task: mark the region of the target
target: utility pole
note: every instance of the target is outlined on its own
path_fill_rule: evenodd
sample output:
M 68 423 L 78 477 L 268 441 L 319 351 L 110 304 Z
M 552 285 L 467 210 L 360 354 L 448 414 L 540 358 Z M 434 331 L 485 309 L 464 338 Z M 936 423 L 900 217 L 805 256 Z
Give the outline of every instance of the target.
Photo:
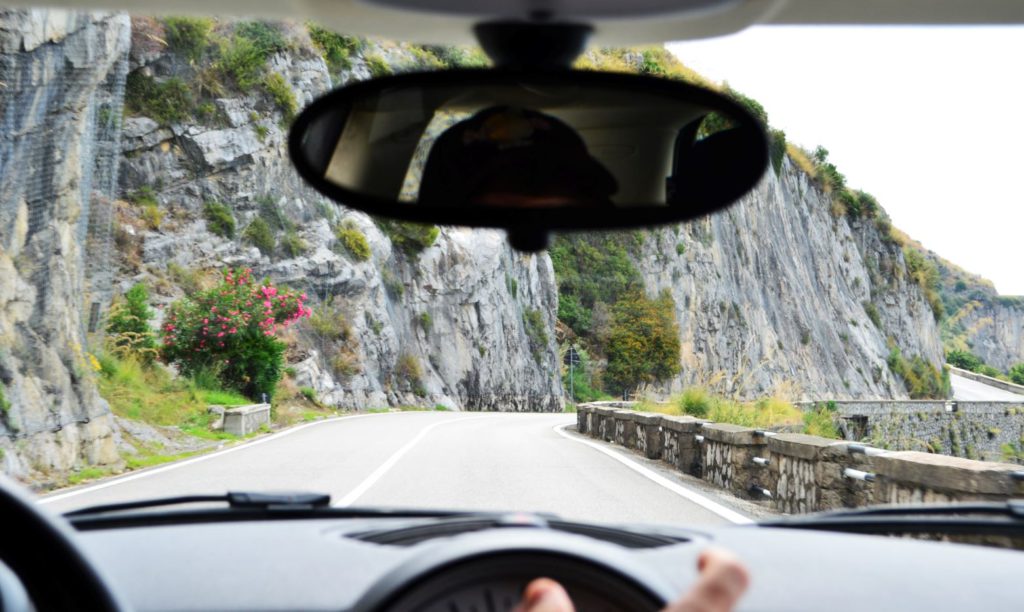
M 564 362 L 570 367 L 570 396 L 574 403 L 576 400 L 574 390 L 574 367 L 580 364 L 580 357 L 578 353 L 571 344 L 565 355 Z

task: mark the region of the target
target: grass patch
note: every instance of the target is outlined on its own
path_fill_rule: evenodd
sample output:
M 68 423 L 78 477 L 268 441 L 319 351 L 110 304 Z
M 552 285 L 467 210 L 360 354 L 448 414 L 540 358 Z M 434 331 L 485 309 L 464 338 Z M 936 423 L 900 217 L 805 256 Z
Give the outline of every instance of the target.
M 204 216 L 207 222 L 207 228 L 211 233 L 224 238 L 233 239 L 235 235 L 236 227 L 235 221 L 229 207 L 219 202 L 213 201 L 207 201 L 204 205 Z
M 298 109 L 298 103 L 291 87 L 281 74 L 275 73 L 271 73 L 264 77 L 263 86 L 265 90 L 274 102 L 277 108 L 281 111 L 284 123 L 290 123 L 294 118 Z
M 271 255 L 276 245 L 276 241 L 268 223 L 262 217 L 256 217 L 246 228 L 243 234 L 243 238 L 251 244 L 257 247 L 260 252 L 264 255 Z
M 70 474 L 67 479 L 68 485 L 76 485 L 86 481 L 93 480 L 107 476 L 111 474 L 111 470 L 108 468 L 94 467 L 87 467 Z
M 335 234 L 339 243 L 350 256 L 357 261 L 367 261 L 371 257 L 372 253 L 369 243 L 362 231 L 350 220 L 347 220 L 335 228 Z
M 702 388 L 693 387 L 687 389 L 679 396 L 667 403 L 638 402 L 636 406 L 637 410 L 673 415 L 688 415 L 711 420 L 715 422 L 732 424 L 755 428 L 789 427 L 802 423 L 803 417 L 801 411 L 788 402 L 779 398 L 769 398 L 748 402 L 739 401 L 712 395 Z
M 201 453 L 203 451 L 192 451 L 183 453 L 170 455 L 152 454 L 128 455 L 124 457 L 126 468 L 129 470 L 134 470 L 141 469 L 189 458 Z
M 173 77 L 160 82 L 138 71 L 129 74 L 126 80 L 124 97 L 126 110 L 131 114 L 150 117 L 162 124 L 182 122 L 190 118 L 194 102 L 191 91 L 188 86 L 181 78 Z

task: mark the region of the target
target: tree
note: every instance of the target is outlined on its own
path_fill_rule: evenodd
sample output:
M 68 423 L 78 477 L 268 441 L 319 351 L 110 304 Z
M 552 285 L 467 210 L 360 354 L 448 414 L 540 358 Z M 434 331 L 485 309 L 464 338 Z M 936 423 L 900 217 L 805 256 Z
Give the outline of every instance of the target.
M 149 299 L 148 290 L 144 284 L 138 283 L 132 287 L 111 307 L 106 328 L 107 343 L 111 351 L 122 357 L 134 357 L 144 364 L 149 365 L 156 358 L 157 349 L 153 331 L 149 326 L 154 314 L 148 305 Z
M 608 364 L 604 379 L 611 390 L 617 393 L 634 391 L 641 384 L 663 381 L 680 372 L 680 352 L 679 329 L 675 317 L 675 302 L 666 290 L 655 300 L 649 299 L 640 289 L 624 296 L 614 305 L 612 313 L 612 328 L 609 336 L 607 353 Z
M 226 270 L 221 285 L 185 298 L 171 305 L 163 329 L 162 360 L 177 365 L 183 374 L 191 376 L 202 373 L 210 373 L 217 377 L 225 388 L 236 390 L 254 400 L 272 396 L 281 374 L 285 344 L 275 337 L 278 333 L 297 321 L 312 314 L 311 309 L 305 306 L 306 295 L 274 287 L 269 281 L 258 283 L 253 280 L 250 270 L 240 271 Z
M 946 362 L 955 367 L 974 372 L 978 370 L 983 364 L 982 360 L 971 352 L 964 350 L 952 350 L 947 353 L 946 358 Z

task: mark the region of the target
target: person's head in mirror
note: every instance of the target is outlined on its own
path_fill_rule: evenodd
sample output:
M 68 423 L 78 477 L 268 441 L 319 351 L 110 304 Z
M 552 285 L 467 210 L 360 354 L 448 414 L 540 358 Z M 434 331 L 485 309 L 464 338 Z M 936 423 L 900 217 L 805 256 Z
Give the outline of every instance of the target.
M 613 176 L 589 154 L 583 140 L 573 129 L 557 118 L 535 111 L 510 107 L 490 107 L 446 130 L 433 145 L 424 168 L 418 198 L 419 203 L 449 206 L 471 205 L 519 208 L 585 207 L 609 206 L 618 186 Z

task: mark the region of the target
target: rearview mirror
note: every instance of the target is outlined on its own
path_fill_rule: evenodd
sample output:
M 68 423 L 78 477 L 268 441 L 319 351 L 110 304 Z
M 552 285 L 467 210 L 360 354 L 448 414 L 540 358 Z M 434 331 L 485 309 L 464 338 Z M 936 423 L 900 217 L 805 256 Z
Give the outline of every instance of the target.
M 529 251 L 544 247 L 547 231 L 630 227 L 682 221 L 707 214 L 735 202 L 758 182 L 768 164 L 767 141 L 762 126 L 745 109 L 724 95 L 681 82 L 633 75 L 575 71 L 468 70 L 395 76 L 358 83 L 334 91 L 315 101 L 295 120 L 290 137 L 290 154 L 300 174 L 320 192 L 344 205 L 376 215 L 419 222 L 506 228 L 516 247 Z

